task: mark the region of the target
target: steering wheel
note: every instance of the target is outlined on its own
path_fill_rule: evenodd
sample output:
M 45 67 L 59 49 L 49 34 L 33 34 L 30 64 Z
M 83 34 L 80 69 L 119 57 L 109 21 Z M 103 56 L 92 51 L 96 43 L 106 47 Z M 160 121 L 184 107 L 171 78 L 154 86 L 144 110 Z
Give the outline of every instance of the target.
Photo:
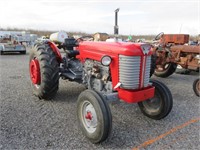
M 164 32 L 159 33 L 157 36 L 156 36 L 154 40 L 159 40 L 164 34 Z

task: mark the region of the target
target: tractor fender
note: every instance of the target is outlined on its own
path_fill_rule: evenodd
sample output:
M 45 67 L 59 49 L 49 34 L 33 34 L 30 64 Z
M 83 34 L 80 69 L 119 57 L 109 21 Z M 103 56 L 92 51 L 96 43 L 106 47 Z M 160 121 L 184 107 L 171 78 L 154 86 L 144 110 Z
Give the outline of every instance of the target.
M 56 56 L 58 62 L 61 63 L 62 61 L 62 57 L 60 52 L 58 48 L 53 42 L 49 41 L 47 42 L 52 49 Z

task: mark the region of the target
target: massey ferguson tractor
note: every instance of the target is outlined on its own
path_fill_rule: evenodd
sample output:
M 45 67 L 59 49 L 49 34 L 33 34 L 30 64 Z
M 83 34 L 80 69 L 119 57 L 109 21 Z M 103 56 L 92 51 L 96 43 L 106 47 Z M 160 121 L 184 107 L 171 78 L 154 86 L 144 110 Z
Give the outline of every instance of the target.
M 30 53 L 30 59 L 29 64 L 31 81 L 34 95 L 35 95 L 40 99 L 50 100 L 55 96 L 59 87 L 59 78 L 79 83 L 85 85 L 86 89 L 78 95 L 77 106 L 77 116 L 80 128 L 85 136 L 93 143 L 99 143 L 107 139 L 112 128 L 112 115 L 108 103 L 117 100 L 121 100 L 127 103 L 137 103 L 143 114 L 153 119 L 159 120 L 167 116 L 171 111 L 173 103 L 173 99 L 170 91 L 164 84 L 158 81 L 150 79 L 151 53 L 152 55 L 151 45 L 147 44 L 118 42 L 118 38 L 116 37 L 114 42 L 103 42 L 85 41 L 83 37 L 76 40 L 72 38 L 66 38 L 64 43 L 63 43 L 57 47 L 52 41 L 46 41 L 36 44 Z M 66 52 L 66 56 L 61 56 L 59 48 L 63 48 Z M 118 27 L 115 23 L 115 33 L 118 34 Z M 115 13 L 117 19 L 118 9 Z

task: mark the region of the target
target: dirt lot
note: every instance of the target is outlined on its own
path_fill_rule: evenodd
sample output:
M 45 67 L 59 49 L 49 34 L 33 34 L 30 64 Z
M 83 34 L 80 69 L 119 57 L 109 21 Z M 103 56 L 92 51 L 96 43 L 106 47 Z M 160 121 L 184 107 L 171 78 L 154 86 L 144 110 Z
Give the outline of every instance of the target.
M 109 139 L 104 143 L 96 145 L 90 143 L 81 133 L 78 127 L 76 116 L 76 101 L 78 96 L 84 89 L 84 87 L 78 84 L 61 80 L 58 93 L 55 99 L 48 101 L 40 100 L 34 96 L 33 97 L 29 78 L 28 61 L 29 55 L 17 55 L 13 54 L 0 56 L 0 93 L 0 149 L 103 149 L 154 149 L 158 150 L 169 149 L 200 149 L 199 139 L 200 139 L 199 131 L 200 123 L 200 112 L 199 110 L 200 102 L 199 98 L 194 95 L 192 88 L 192 82 L 198 77 L 198 73 L 191 75 L 182 75 L 174 74 L 168 78 L 164 79 L 153 77 L 154 78 L 163 81 L 170 89 L 174 98 L 174 104 L 172 112 L 164 120 L 156 121 L 145 117 L 140 111 L 136 103 L 131 105 L 124 103 L 114 104 L 110 104 L 113 117 L 113 130 Z

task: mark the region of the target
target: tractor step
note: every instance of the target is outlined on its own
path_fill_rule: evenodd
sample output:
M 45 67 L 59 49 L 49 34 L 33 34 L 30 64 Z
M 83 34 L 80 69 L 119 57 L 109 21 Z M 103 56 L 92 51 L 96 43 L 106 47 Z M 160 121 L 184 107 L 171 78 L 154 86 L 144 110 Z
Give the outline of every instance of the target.
M 82 78 L 82 72 L 65 72 L 61 74 L 61 77 L 63 77 L 70 80 L 74 81 L 75 80 L 81 80 Z

